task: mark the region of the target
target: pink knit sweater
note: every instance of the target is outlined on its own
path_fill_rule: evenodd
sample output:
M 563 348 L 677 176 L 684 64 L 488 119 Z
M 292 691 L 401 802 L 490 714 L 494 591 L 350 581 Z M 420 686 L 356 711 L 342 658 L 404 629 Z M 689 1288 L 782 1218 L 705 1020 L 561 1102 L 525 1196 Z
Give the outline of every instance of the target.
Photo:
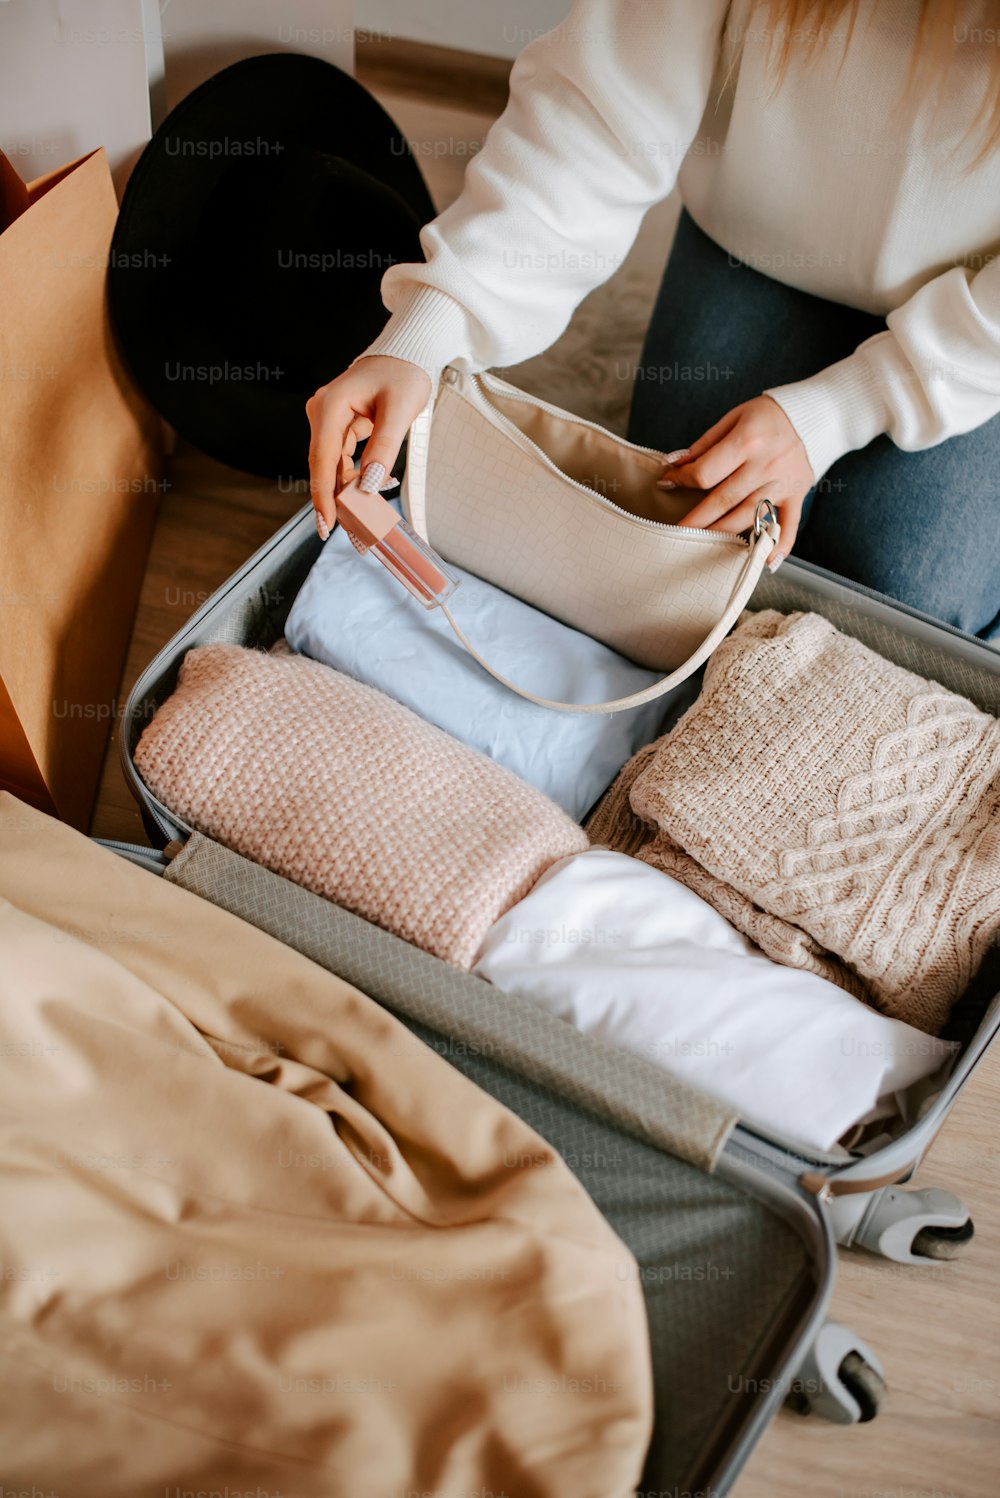
M 486 929 L 527 891 L 553 861 L 589 846 L 583 829 L 537 790 L 373 688 L 299 655 L 260 653 L 234 646 L 212 644 L 187 654 L 176 690 L 143 733 L 136 751 L 136 765 L 153 794 L 185 822 L 227 846 L 457 966 L 470 967 Z

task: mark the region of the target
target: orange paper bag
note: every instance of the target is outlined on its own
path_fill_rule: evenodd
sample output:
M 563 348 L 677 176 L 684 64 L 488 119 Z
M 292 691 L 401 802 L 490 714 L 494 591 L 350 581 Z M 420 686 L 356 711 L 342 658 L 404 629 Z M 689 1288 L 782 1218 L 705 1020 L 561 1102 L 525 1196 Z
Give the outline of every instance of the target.
M 105 279 L 117 205 L 105 153 L 100 150 L 25 185 L 0 153 L 0 787 L 84 830 L 89 820 L 110 726 L 116 715 L 118 685 L 160 494 L 162 435 L 159 419 L 132 384 L 117 355 L 106 313 Z

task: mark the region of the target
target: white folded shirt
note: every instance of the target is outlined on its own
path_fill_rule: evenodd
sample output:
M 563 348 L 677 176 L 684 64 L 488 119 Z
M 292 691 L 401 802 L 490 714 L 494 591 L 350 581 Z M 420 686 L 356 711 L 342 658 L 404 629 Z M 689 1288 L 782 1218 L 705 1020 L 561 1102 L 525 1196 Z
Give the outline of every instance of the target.
M 641 1056 L 735 1108 L 746 1123 L 807 1150 L 829 1151 L 860 1120 L 897 1111 L 898 1095 L 945 1067 L 957 1048 L 873 1010 L 823 978 L 774 963 L 739 934 L 719 913 L 679 882 L 638 859 L 597 847 L 554 863 L 530 892 L 488 930 L 472 970 L 505 992 L 516 993 L 613 1046 Z

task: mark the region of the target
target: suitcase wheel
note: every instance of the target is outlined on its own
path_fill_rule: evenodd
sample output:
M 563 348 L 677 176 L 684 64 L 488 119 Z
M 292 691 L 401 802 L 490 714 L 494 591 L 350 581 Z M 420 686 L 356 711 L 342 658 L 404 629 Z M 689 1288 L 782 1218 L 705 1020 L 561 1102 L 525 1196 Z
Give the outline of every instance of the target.
M 858 1423 L 866 1423 L 876 1417 L 886 1392 L 886 1384 L 880 1373 L 857 1352 L 845 1356 L 839 1368 L 839 1376 L 842 1383 L 857 1402 L 860 1410 Z
M 974 1229 L 967 1206 L 951 1193 L 939 1188 L 908 1189 L 893 1186 L 877 1189 L 866 1195 L 861 1193 L 835 1198 L 830 1208 L 837 1242 L 846 1247 L 859 1247 L 898 1263 L 919 1264 L 929 1259 L 944 1260 L 956 1258 L 974 1237 Z
M 825 1322 L 793 1381 L 786 1403 L 799 1414 L 812 1414 L 836 1424 L 866 1423 L 875 1418 L 885 1398 L 886 1386 L 882 1370 L 872 1351 L 846 1328 L 834 1322 Z
M 974 1223 L 970 1217 L 963 1224 L 953 1227 L 935 1225 L 922 1228 L 913 1240 L 912 1252 L 919 1257 L 941 1260 L 953 1259 L 959 1256 L 974 1237 Z

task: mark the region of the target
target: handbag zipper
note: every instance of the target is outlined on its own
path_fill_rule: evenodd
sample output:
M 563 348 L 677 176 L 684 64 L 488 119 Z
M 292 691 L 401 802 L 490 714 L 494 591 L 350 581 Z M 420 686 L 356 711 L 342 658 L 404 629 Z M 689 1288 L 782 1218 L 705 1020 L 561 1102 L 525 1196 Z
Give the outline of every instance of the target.
M 691 527 L 683 527 L 638 516 L 618 505 L 604 495 L 573 479 L 559 470 L 545 452 L 502 412 L 489 404 L 490 419 L 495 420 L 515 439 L 518 445 L 536 455 L 559 477 L 577 490 L 638 525 L 658 530 L 680 531 L 693 537 L 703 537 L 715 542 L 734 544 L 749 550 L 749 544 L 743 537 Z M 596 423 L 566 413 L 540 399 L 511 388 L 504 391 L 504 398 L 523 401 L 579 426 L 592 430 L 606 436 L 607 432 Z M 445 382 L 453 386 L 464 385 L 462 372 L 447 365 L 441 374 Z M 663 453 L 615 438 L 625 449 L 662 459 Z

